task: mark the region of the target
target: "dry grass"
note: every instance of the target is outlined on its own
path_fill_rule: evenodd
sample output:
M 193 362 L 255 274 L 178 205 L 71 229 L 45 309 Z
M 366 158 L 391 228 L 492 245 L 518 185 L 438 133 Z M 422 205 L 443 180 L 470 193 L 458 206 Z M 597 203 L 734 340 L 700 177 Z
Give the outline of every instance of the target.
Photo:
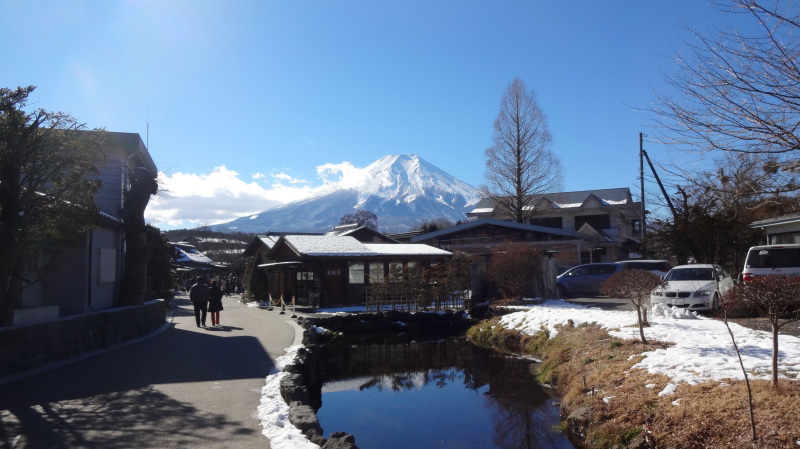
M 752 381 L 758 441 L 752 445 L 745 384 L 741 381 L 711 382 L 695 385 L 679 384 L 675 393 L 660 398 L 659 393 L 670 383 L 667 377 L 632 368 L 644 352 L 666 347 L 663 343 L 653 342 L 649 344 L 615 339 L 597 325 L 566 326 L 551 340 L 543 331 L 535 336 L 528 336 L 498 327 L 496 322 L 487 322 L 478 330 L 471 330 L 470 338 L 479 343 L 499 344 L 505 350 L 531 353 L 543 359 L 539 372 L 540 382 L 556 385 L 562 398 L 562 414 L 566 416 L 580 407 L 590 407 L 592 412 L 585 440 L 588 447 L 597 448 L 625 447 L 632 439 L 647 440 L 644 447 L 659 448 L 744 448 L 755 447 L 763 449 L 797 447 L 800 440 L 800 382 L 782 379 L 779 390 L 772 389 L 766 381 Z

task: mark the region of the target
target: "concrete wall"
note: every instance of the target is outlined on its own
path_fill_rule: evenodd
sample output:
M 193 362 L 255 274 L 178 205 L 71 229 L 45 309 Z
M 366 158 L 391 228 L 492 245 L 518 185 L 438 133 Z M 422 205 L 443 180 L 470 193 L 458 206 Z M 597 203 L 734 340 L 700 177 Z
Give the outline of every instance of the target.
M 104 348 L 145 335 L 161 327 L 166 322 L 166 304 L 164 300 L 157 299 L 138 306 L 110 309 L 82 315 L 72 316 L 46 322 L 0 328 L 0 377 L 38 368 L 48 364 L 61 361 Z

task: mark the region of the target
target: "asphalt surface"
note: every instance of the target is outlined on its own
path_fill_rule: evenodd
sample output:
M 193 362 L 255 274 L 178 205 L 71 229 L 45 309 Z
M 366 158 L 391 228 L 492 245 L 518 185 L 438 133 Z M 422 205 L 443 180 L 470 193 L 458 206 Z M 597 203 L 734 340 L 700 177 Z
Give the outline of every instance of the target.
M 590 295 L 585 297 L 571 297 L 565 298 L 565 301 L 589 307 L 597 307 L 606 310 L 634 311 L 635 309 L 630 300 L 626 299 L 613 298 L 602 296 L 591 297 Z
M 264 435 L 256 414 L 266 377 L 275 366 L 274 360 L 285 353 L 286 348 L 300 342 L 300 329 L 288 313 L 250 308 L 240 302 L 238 296 L 224 298 L 219 328 L 197 328 L 188 296 L 178 296 L 172 303 L 167 323 L 162 329 L 134 342 L 47 368 L 36 373 L 0 380 L 0 447 L 9 448 L 270 448 L 269 441 Z

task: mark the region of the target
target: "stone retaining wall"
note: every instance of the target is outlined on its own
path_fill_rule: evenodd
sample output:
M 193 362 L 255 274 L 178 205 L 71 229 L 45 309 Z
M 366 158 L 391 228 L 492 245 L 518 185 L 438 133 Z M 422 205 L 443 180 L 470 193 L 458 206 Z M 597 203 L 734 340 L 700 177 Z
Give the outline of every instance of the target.
M 408 334 L 431 335 L 451 335 L 464 332 L 478 322 L 463 313 L 429 313 L 421 312 L 413 313 L 392 311 L 385 312 L 344 315 L 320 318 L 301 318 L 297 320 L 305 330 L 303 334 L 303 347 L 298 352 L 295 360 L 283 369 L 287 374 L 281 379 L 280 388 L 282 398 L 290 406 L 289 421 L 304 433 L 308 440 L 324 449 L 358 449 L 354 436 L 343 432 L 333 432 L 328 440 L 323 437 L 323 431 L 315 412 L 320 407 L 321 388 L 324 381 L 319 359 L 320 352 L 319 345 L 324 344 L 338 333 L 359 334 L 390 334 L 400 332 Z M 321 334 L 313 328 L 317 326 L 325 329 L 331 333 Z
M 166 322 L 166 305 L 164 300 L 158 299 L 147 302 L 143 305 L 109 309 L 88 314 L 66 317 L 51 321 L 25 325 L 12 326 L 0 328 L 0 377 L 38 368 L 48 364 L 61 361 L 145 335 L 157 329 Z

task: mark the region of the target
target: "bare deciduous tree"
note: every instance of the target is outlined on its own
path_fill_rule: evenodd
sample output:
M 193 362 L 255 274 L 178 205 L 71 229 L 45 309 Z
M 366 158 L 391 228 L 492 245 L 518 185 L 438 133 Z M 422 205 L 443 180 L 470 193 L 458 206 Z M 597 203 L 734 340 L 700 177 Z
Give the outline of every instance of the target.
M 510 242 L 495 247 L 492 251 L 492 256 L 487 269 L 487 276 L 496 286 L 505 299 L 521 299 L 526 289 L 534 277 L 540 273 L 542 253 L 539 249 L 522 242 Z
M 646 308 L 652 290 L 664 284 L 663 280 L 660 276 L 645 270 L 635 269 L 619 271 L 604 282 L 601 286 L 600 293 L 613 297 L 629 299 L 636 309 L 641 342 L 647 343 L 643 330 L 644 326 L 649 325 L 647 321 Z
M 760 316 L 768 318 L 771 324 L 773 341 L 772 350 L 772 374 L 771 381 L 773 388 L 778 386 L 778 336 L 780 328 L 786 324 L 800 319 L 800 278 L 792 276 L 759 276 L 745 283 L 738 284 L 725 295 L 725 309 L 735 309 L 755 310 Z
M 716 151 L 757 154 L 763 158 L 762 169 L 769 177 L 769 183 L 759 186 L 760 193 L 778 193 L 800 189 L 796 179 L 800 166 L 798 162 L 800 109 L 800 67 L 797 63 L 800 52 L 800 6 L 795 2 L 780 0 L 766 2 L 759 0 L 735 0 L 719 8 L 744 19 L 745 27 L 722 29 L 716 37 L 709 37 L 690 29 L 696 39 L 685 55 L 675 56 L 679 72 L 665 78 L 677 94 L 673 96 L 661 93 L 653 110 L 655 122 L 661 126 L 667 142 L 692 151 Z
M 376 230 L 378 229 L 378 217 L 374 212 L 362 209 L 355 210 L 357 211 L 346 214 L 340 218 L 339 225 L 356 224 L 360 226 L 364 226 Z
M 524 82 L 516 77 L 505 92 L 501 101 L 501 108 L 494 124 L 493 145 L 486 150 L 486 177 L 489 185 L 483 187 L 483 194 L 494 201 L 501 212 L 510 216 L 517 222 L 524 223 L 535 215 L 533 205 L 537 199 L 536 195 L 560 189 L 562 175 L 559 158 L 549 150 L 552 139 L 545 115 L 539 106 L 534 91 L 527 92 Z

